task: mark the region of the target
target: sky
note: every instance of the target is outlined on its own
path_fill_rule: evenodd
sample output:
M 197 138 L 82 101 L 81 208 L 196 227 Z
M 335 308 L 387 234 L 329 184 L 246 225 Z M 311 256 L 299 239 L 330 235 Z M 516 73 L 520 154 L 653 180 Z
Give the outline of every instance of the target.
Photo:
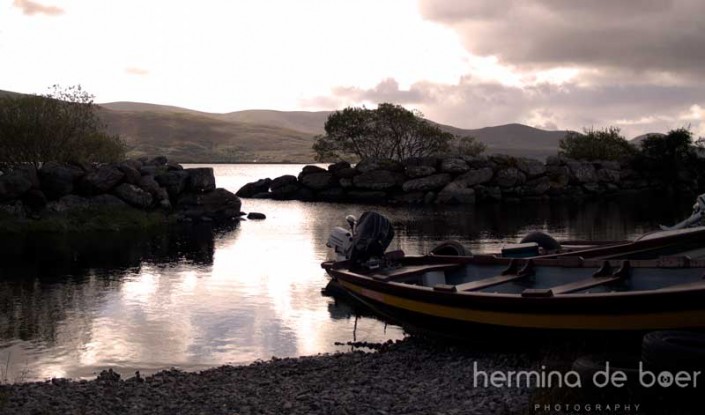
M 0 0 L 0 89 L 26 93 L 45 93 L 52 84 L 79 85 L 94 95 L 96 102 L 133 101 L 179 106 L 209 112 L 228 112 L 249 109 L 302 110 L 336 110 L 352 105 L 373 107 L 380 102 L 392 102 L 420 111 L 434 121 L 469 129 L 517 122 L 550 130 L 619 127 L 628 138 L 650 132 L 665 132 L 672 128 L 690 127 L 696 135 L 705 136 L 705 2 L 699 0 L 476 0 L 43 0 Z

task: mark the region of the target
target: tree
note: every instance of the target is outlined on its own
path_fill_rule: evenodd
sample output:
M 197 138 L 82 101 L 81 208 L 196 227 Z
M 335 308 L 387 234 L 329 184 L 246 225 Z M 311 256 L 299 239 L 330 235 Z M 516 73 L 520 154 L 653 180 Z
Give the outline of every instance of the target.
M 602 130 L 588 129 L 584 129 L 584 133 L 568 132 L 564 138 L 559 141 L 559 154 L 570 158 L 584 160 L 620 160 L 627 159 L 636 154 L 637 148 L 626 140 L 620 133 L 620 129 L 616 127 L 609 127 Z
M 475 137 L 469 136 L 464 136 L 462 137 L 456 137 L 456 141 L 453 146 L 453 151 L 462 156 L 476 157 L 486 150 L 486 145 L 482 143 L 477 141 Z
M 93 102 L 93 96 L 84 91 L 79 85 L 62 89 L 58 85 L 54 85 L 48 94 L 42 95 L 19 95 L 7 96 L 0 99 L 0 163 L 11 165 L 30 163 L 37 167 L 43 162 L 52 161 L 96 161 L 103 162 L 116 161 L 125 157 L 125 144 L 119 136 L 110 135 L 105 132 L 105 127 L 96 112 L 96 106 Z
M 685 127 L 669 131 L 666 135 L 649 135 L 641 142 L 641 151 L 637 163 L 638 168 L 642 169 L 667 184 L 672 185 L 678 182 L 681 178 L 685 178 L 691 173 L 696 174 L 699 159 L 692 132 Z
M 455 138 L 452 134 L 443 131 L 437 126 L 423 119 L 420 113 L 407 110 L 398 104 L 382 103 L 374 110 L 363 107 L 349 107 L 331 114 L 325 124 L 325 135 L 317 137 L 313 147 L 318 161 L 325 161 L 353 156 L 360 158 L 382 158 L 401 160 L 411 157 L 420 157 L 448 151 L 450 142 Z

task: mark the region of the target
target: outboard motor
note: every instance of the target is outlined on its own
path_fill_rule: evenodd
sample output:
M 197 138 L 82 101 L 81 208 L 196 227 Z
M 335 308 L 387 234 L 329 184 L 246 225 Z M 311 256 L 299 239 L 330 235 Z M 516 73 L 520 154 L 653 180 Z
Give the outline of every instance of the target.
M 385 250 L 390 244 L 394 236 L 394 231 L 392 225 L 386 217 L 375 212 L 364 212 L 356 223 L 352 243 L 352 248 L 350 258 L 356 265 L 365 265 L 371 268 L 379 267 L 379 261 L 384 255 Z
M 693 211 L 690 217 L 686 219 L 679 223 L 669 227 L 662 225 L 659 227 L 663 230 L 673 230 L 694 227 L 699 226 L 703 226 L 705 221 L 705 194 L 702 194 L 697 197 L 696 202 L 693 206 Z

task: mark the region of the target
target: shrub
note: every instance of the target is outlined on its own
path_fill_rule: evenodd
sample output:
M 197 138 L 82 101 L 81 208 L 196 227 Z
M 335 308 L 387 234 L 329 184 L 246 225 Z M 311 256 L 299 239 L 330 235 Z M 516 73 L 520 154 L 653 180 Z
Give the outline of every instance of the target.
M 620 133 L 620 129 L 616 127 L 609 127 L 602 130 L 589 129 L 585 129 L 584 133 L 568 132 L 564 138 L 559 141 L 559 154 L 573 159 L 582 160 L 622 160 L 632 158 L 637 152 L 637 148 L 626 140 Z

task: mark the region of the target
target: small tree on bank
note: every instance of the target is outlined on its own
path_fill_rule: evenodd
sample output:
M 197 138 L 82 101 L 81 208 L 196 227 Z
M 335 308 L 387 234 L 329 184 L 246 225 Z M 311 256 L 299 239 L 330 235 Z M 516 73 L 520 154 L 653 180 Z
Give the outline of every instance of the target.
M 436 125 L 424 120 L 420 113 L 407 110 L 398 104 L 382 103 L 374 110 L 361 107 L 349 107 L 331 114 L 325 124 L 325 135 L 317 137 L 313 147 L 318 161 L 328 161 L 353 156 L 360 159 L 371 158 L 384 158 L 400 161 L 412 157 L 420 157 L 449 152 L 450 144 L 455 139 L 454 135 L 443 131 Z
M 584 133 L 568 132 L 564 138 L 559 141 L 559 154 L 573 159 L 582 160 L 622 160 L 630 158 L 638 152 L 637 148 L 623 137 L 620 133 L 620 129 L 616 127 L 609 127 L 602 130 L 596 130 L 592 128 L 584 130 Z
M 116 161 L 124 158 L 126 147 L 120 137 L 107 134 L 104 125 L 97 115 L 93 97 L 78 86 L 74 86 L 63 89 L 55 84 L 50 93 L 43 95 L 26 95 L 8 96 L 0 99 L 0 163 L 7 165 L 30 163 L 37 167 L 43 162 L 52 161 L 91 161 L 105 162 Z

